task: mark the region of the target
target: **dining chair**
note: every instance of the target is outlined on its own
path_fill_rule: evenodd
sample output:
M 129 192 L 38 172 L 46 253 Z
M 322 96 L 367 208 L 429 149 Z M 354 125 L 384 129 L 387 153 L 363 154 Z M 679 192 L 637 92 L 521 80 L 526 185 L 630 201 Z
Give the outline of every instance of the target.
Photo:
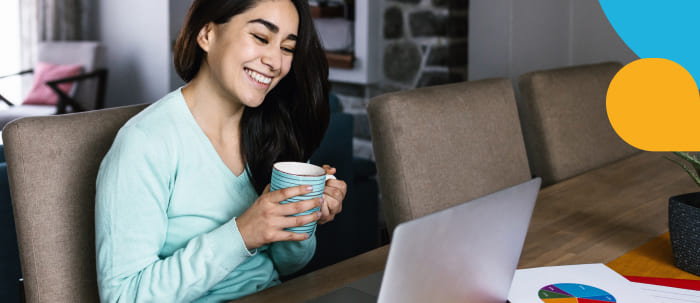
M 143 109 L 147 105 L 134 105 L 125 107 L 62 115 L 27 117 L 12 121 L 4 128 L 2 135 L 5 150 L 23 280 L 23 286 L 26 302 L 99 302 L 96 272 L 94 221 L 95 182 L 101 160 L 108 150 L 117 132 L 128 119 Z
M 616 134 L 608 119 L 606 111 L 606 96 L 608 87 L 614 76 L 624 66 L 616 61 L 596 64 L 575 66 L 555 69 L 535 71 L 519 76 L 519 86 L 521 98 L 518 104 L 529 161 L 533 174 L 542 178 L 543 186 L 552 184 L 632 155 L 640 151 L 626 143 Z
M 60 114 L 98 109 L 104 108 L 107 76 L 108 72 L 104 65 L 104 48 L 101 43 L 94 41 L 52 41 L 48 42 L 40 42 L 37 47 L 37 67 L 7 75 L 1 75 L 0 79 L 16 76 L 24 77 L 31 75 L 34 82 L 48 81 L 40 83 L 36 83 L 32 90 L 37 92 L 31 102 L 27 99 L 23 100 L 9 100 L 0 94 L 0 99 L 8 108 L 0 111 L 0 129 L 12 120 L 22 117 L 30 116 Z M 57 78 L 56 69 L 51 69 L 59 66 L 65 67 L 74 66 L 81 68 L 73 72 L 62 71 L 61 76 Z M 72 89 L 65 91 L 60 87 L 66 84 L 72 84 Z M 39 68 L 50 64 L 51 68 Z
M 508 79 L 490 79 L 437 86 L 385 94 L 372 98 L 368 106 L 368 113 L 381 195 L 388 231 L 392 232 L 397 224 L 486 195 L 531 179 L 512 86 Z

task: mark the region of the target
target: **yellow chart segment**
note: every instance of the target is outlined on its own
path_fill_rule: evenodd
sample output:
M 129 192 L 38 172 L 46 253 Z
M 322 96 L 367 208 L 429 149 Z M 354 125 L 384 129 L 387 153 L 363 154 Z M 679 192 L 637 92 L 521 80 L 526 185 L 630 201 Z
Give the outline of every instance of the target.
M 578 303 L 578 300 L 579 299 L 571 297 L 573 298 L 560 298 L 544 299 L 540 299 L 545 303 Z

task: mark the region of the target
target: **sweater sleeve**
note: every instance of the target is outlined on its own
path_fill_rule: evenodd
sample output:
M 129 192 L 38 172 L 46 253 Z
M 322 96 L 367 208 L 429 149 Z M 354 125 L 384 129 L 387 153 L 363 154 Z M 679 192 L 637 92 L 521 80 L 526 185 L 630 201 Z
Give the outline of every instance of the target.
M 253 255 L 246 249 L 234 219 L 208 232 L 191 239 L 186 246 L 178 250 L 171 256 L 158 255 L 165 241 L 168 225 L 167 209 L 175 168 L 168 164 L 166 146 L 160 145 L 138 128 L 133 126 L 122 128 L 101 165 L 97 179 L 95 220 L 98 287 L 102 302 L 188 302 L 202 296 L 241 263 Z
M 295 272 L 303 268 L 311 259 L 314 255 L 316 247 L 316 237 L 314 232 L 307 240 L 301 241 L 291 241 L 275 242 L 270 245 L 270 256 L 274 263 L 277 270 L 280 275 L 287 275 Z

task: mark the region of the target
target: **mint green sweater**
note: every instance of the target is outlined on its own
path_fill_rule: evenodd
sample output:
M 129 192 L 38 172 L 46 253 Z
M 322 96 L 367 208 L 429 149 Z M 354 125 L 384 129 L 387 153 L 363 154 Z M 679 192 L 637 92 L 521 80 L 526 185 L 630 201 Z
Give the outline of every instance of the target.
M 244 212 L 258 197 L 246 173 L 237 176 L 225 165 L 191 114 L 179 88 L 132 118 L 120 129 L 113 144 L 101 164 L 97 180 L 95 220 L 98 287 L 102 302 L 219 302 L 240 297 L 279 283 L 278 273 L 286 275 L 302 268 L 312 258 L 316 245 L 315 235 L 302 242 L 277 242 L 252 251 L 247 250 L 237 228 L 235 218 Z

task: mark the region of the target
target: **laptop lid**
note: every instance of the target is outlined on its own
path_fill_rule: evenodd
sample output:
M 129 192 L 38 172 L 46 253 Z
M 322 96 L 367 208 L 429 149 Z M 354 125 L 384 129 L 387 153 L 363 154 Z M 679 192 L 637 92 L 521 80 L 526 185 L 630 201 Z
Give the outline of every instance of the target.
M 521 252 L 541 182 L 539 177 L 526 182 L 474 200 L 398 225 L 393 234 L 387 263 L 381 283 L 378 302 L 506 302 L 509 289 Z

